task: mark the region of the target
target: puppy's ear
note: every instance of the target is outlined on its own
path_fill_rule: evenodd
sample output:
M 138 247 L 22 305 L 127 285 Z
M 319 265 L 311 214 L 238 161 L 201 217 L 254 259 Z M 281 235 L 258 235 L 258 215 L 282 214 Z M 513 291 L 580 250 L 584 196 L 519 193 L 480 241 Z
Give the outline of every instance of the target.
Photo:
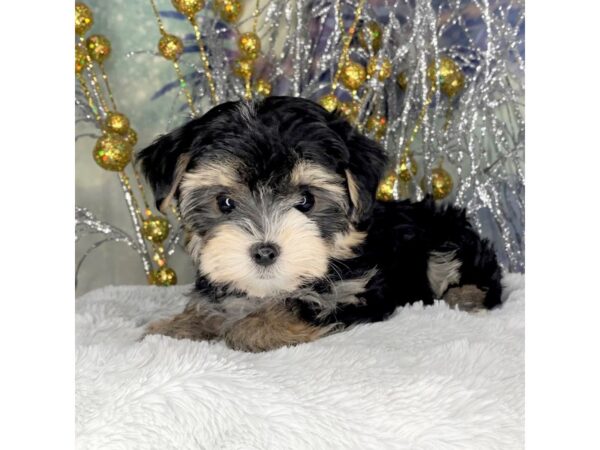
M 136 159 L 140 164 L 142 172 L 147 179 L 153 191 L 157 208 L 165 214 L 171 201 L 176 195 L 180 183 L 191 159 L 190 154 L 193 136 L 189 135 L 189 124 L 160 137 L 149 146 L 139 152 Z
M 343 119 L 332 124 L 334 129 L 344 140 L 349 152 L 349 164 L 345 171 L 349 194 L 352 205 L 351 219 L 357 226 L 371 217 L 375 201 L 376 192 L 387 163 L 387 157 L 382 147 L 374 141 L 362 135 Z
M 226 121 L 226 113 L 237 107 L 239 102 L 225 102 L 213 108 L 201 117 L 193 120 L 169 133 L 160 137 L 149 146 L 137 154 L 136 161 L 140 163 L 142 171 L 149 183 L 153 191 L 157 208 L 164 213 L 173 199 L 178 197 L 178 189 L 182 179 L 193 158 L 202 153 L 204 147 L 210 139 L 210 131 L 213 123 Z

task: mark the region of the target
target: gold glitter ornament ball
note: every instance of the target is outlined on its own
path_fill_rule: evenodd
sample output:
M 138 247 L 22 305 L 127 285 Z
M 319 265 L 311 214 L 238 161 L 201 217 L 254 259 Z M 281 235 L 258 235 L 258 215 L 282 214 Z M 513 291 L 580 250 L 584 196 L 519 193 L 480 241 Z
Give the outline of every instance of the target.
M 219 12 L 223 20 L 230 23 L 234 23 L 238 20 L 242 10 L 242 6 L 239 0 L 215 0 L 215 7 Z
M 391 172 L 382 180 L 378 187 L 376 194 L 376 198 L 381 201 L 390 201 L 394 200 L 394 189 L 398 180 L 398 176 L 395 172 Z
M 381 27 L 377 21 L 371 21 L 359 29 L 358 38 L 359 43 L 364 49 L 369 50 L 370 46 L 376 54 L 381 47 L 382 43 L 382 31 Z
M 392 72 L 392 66 L 391 62 L 389 58 L 383 58 L 378 61 L 378 58 L 374 58 L 369 61 L 367 68 L 367 74 L 371 77 L 376 77 L 379 81 L 384 81 L 391 76 Z
M 88 62 L 87 57 L 87 50 L 82 46 L 76 46 L 75 51 L 75 66 L 76 74 L 77 74 L 81 73 L 86 66 Z
M 131 160 L 132 152 L 132 146 L 121 136 L 114 133 L 107 133 L 98 139 L 98 140 L 93 150 L 93 156 L 96 163 L 103 169 L 111 171 L 122 171 Z
M 437 167 L 432 170 L 431 185 L 431 191 L 433 196 L 435 200 L 440 200 L 445 198 L 452 192 L 454 184 L 452 179 L 449 173 L 445 169 L 441 167 Z M 425 191 L 427 191 L 426 186 L 426 176 L 421 181 L 421 188 Z
M 261 43 L 260 39 L 256 33 L 252 32 L 248 32 L 242 34 L 239 38 L 238 42 L 238 46 L 241 54 L 243 58 L 250 59 L 256 59 L 260 53 L 261 47 Z
M 83 3 L 77 2 L 75 6 L 75 28 L 76 34 L 81 35 L 85 34 L 93 25 L 93 14 L 91 10 L 87 5 Z
M 441 57 L 439 63 L 438 71 L 436 74 L 436 69 L 435 62 L 432 62 L 427 69 L 427 75 L 430 81 L 433 85 L 437 86 L 437 80 L 439 79 L 440 90 L 446 95 L 451 98 L 461 91 L 464 86 L 464 75 L 460 67 L 451 59 L 447 57 Z
M 329 112 L 332 112 L 337 109 L 339 102 L 337 98 L 333 93 L 322 96 L 318 101 L 318 103 Z
M 405 73 L 406 72 L 400 72 L 397 77 L 396 80 L 399 86 L 402 90 L 406 90 L 406 89 L 408 85 L 408 79 Z
M 374 114 L 367 119 L 366 126 L 366 130 L 374 135 L 377 140 L 381 140 L 384 136 L 387 130 L 387 119 L 383 116 L 378 114 Z
M 168 60 L 175 61 L 179 58 L 183 51 L 183 43 L 180 38 L 174 35 L 164 33 L 159 41 L 158 45 L 158 49 L 161 55 Z
M 271 93 L 272 89 L 272 85 L 271 84 L 268 80 L 264 79 L 260 79 L 256 82 L 255 89 L 256 93 L 264 97 L 268 97 Z
M 137 132 L 133 129 L 132 128 L 128 128 L 124 135 L 125 140 L 129 143 L 132 147 L 135 146 L 138 140 Z
M 91 59 L 101 64 L 110 56 L 111 50 L 111 44 L 109 40 L 105 36 L 101 35 L 93 35 L 88 37 L 86 41 L 86 46 Z
M 343 117 L 351 123 L 355 122 L 358 117 L 359 111 L 359 104 L 355 101 L 349 101 L 345 102 L 339 102 L 338 109 Z
M 363 65 L 354 61 L 350 61 L 343 66 L 341 73 L 341 80 L 343 85 L 347 88 L 354 91 L 361 87 L 364 83 L 366 79 L 366 71 Z
M 418 165 L 411 151 L 403 153 L 399 161 L 396 171 L 399 178 L 403 181 L 408 182 L 416 175 L 418 170 Z
M 117 112 L 108 112 L 104 125 L 104 130 L 116 133 L 125 135 L 129 127 L 129 120 L 124 114 Z
M 194 17 L 204 6 L 204 0 L 172 0 L 172 4 L 175 9 L 182 14 L 189 18 Z
M 241 58 L 236 61 L 234 67 L 234 73 L 238 76 L 244 79 L 248 79 L 251 77 L 254 63 L 252 59 Z
M 167 237 L 169 233 L 169 225 L 168 221 L 164 218 L 151 216 L 151 217 L 143 221 L 142 232 L 143 236 L 149 241 L 155 243 L 159 243 L 164 241 Z
M 148 278 L 149 283 L 154 285 L 161 286 L 171 286 L 177 284 L 177 277 L 175 271 L 167 266 L 164 266 L 159 269 L 152 271 Z

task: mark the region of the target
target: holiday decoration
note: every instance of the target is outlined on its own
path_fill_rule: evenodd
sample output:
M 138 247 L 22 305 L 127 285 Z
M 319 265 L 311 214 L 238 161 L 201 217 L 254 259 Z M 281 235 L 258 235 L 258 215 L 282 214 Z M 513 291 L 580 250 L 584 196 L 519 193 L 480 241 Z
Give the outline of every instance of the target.
M 380 81 L 384 81 L 391 76 L 392 72 L 392 65 L 390 59 L 386 58 L 379 60 L 378 58 L 374 58 L 369 61 L 367 68 L 367 72 L 368 76 L 376 78 Z
M 77 35 L 82 35 L 86 33 L 93 25 L 93 15 L 91 10 L 86 4 L 77 2 L 75 6 L 75 30 Z
M 261 48 L 261 44 L 260 39 L 256 33 L 252 32 L 248 32 L 243 34 L 239 37 L 238 44 L 240 51 L 244 59 L 252 60 L 256 59 L 260 52 Z
M 437 167 L 432 170 L 431 179 L 431 189 L 433 197 L 437 200 L 445 199 L 451 192 L 453 188 L 453 182 L 451 177 L 449 173 L 442 167 Z M 426 191 L 426 176 L 421 181 L 422 189 Z
M 93 151 L 93 155 L 94 159 L 99 166 L 106 170 L 121 172 L 131 160 L 132 152 L 132 147 L 125 139 L 125 138 L 115 133 L 107 133 L 99 138 Z
M 164 266 L 157 270 L 153 271 L 149 277 L 149 283 L 160 286 L 171 286 L 177 284 L 177 277 L 175 271 L 168 267 Z
M 169 223 L 166 219 L 159 217 L 155 217 L 151 216 L 143 221 L 143 235 L 147 240 L 152 242 L 159 243 L 163 242 L 167 238 L 169 231 Z
M 265 97 L 270 95 L 272 90 L 272 86 L 270 82 L 268 80 L 264 79 L 260 79 L 256 82 L 255 89 L 256 93 L 261 96 Z
M 94 35 L 87 38 L 86 43 L 87 50 L 89 55 L 92 60 L 97 62 L 102 65 L 106 59 L 110 56 L 111 50 L 111 43 L 105 36 L 101 35 Z
M 348 61 L 343 67 L 341 73 L 341 81 L 344 86 L 353 91 L 361 87 L 364 83 L 366 79 L 366 72 L 365 68 L 362 64 L 352 61 Z
M 375 53 L 377 53 L 381 47 L 382 43 L 382 31 L 381 27 L 379 23 L 375 21 L 370 21 L 361 28 L 358 34 L 358 39 L 361 46 L 366 50 L 371 50 Z
M 172 61 L 176 61 L 181 55 L 183 51 L 183 43 L 180 38 L 174 35 L 164 33 L 161 37 L 158 43 L 158 48 L 161 55 L 165 58 Z
M 225 101 L 260 98 L 270 95 L 294 95 L 312 99 L 351 122 L 357 130 L 377 140 L 387 153 L 390 164 L 376 194 L 381 201 L 418 200 L 429 194 L 439 203 L 451 201 L 467 208 L 476 229 L 495 243 L 501 261 L 509 270 L 523 270 L 524 148 L 524 56 L 523 43 L 524 9 L 522 0 L 461 1 L 399 0 L 393 2 L 316 0 L 312 2 L 215 0 L 211 3 L 198 0 L 163 1 L 147 0 L 148 10 L 154 14 L 158 28 L 145 30 L 149 38 L 146 47 L 125 49 L 129 59 L 117 59 L 104 30 L 95 25 L 90 36 L 95 14 L 112 17 L 120 11 L 94 8 L 94 12 L 81 2 L 76 4 L 75 66 L 77 82 L 78 135 L 90 134 L 89 124 L 96 123 L 94 159 L 101 167 L 117 171 L 133 230 L 130 236 L 109 227 L 86 210 L 78 209 L 78 232 L 100 233 L 108 239 L 124 243 L 138 253 L 147 276 L 155 284 L 166 285 L 177 278 L 168 276 L 173 261 L 166 261 L 176 249 L 181 233 L 177 224 L 177 210 L 164 217 L 170 225 L 163 241 L 154 238 L 149 223 L 163 216 L 149 208 L 143 187 L 127 149 L 137 144 L 137 135 L 130 124 L 111 124 L 110 114 L 134 114 L 116 107 L 104 64 L 142 64 L 155 56 L 171 75 L 169 83 L 148 95 L 148 110 L 156 111 L 151 101 L 161 96 L 171 96 L 173 108 L 163 113 L 169 128 L 153 130 L 157 136 Z M 243 8 L 254 8 L 252 15 L 241 20 Z M 139 84 L 153 85 L 153 74 Z M 140 139 L 147 143 L 155 136 L 146 134 Z M 138 131 L 149 129 L 133 123 Z
M 238 20 L 242 10 L 240 0 L 215 0 L 214 4 L 216 8 L 219 12 L 221 16 L 221 18 L 227 22 L 234 23 Z
M 107 116 L 105 120 L 104 127 L 105 131 L 113 132 L 119 134 L 125 135 L 129 129 L 129 120 L 124 114 L 117 112 L 112 111 L 107 113 Z
M 204 0 L 172 0 L 172 4 L 175 9 L 182 14 L 183 14 L 189 18 L 193 18 L 204 6 Z

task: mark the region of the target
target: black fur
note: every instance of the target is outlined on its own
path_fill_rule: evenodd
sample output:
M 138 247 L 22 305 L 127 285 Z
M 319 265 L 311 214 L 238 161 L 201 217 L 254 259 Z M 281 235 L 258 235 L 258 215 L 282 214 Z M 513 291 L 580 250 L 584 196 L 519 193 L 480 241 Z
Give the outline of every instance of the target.
M 244 114 L 238 102 L 228 102 L 214 108 L 205 115 L 162 137 L 137 156 L 155 194 L 157 204 L 161 204 L 172 188 L 178 159 L 185 154 L 189 157 L 188 171 L 209 160 L 227 164 L 228 158 L 234 158 L 242 164 L 239 174 L 250 189 L 260 184 L 269 184 L 273 197 L 286 196 L 285 178 L 298 160 L 310 160 L 346 179 L 346 171 L 350 172 L 358 188 L 360 214 L 356 214 L 351 203 L 348 211 L 342 211 L 339 204 L 323 202 L 323 208 L 312 215 L 325 240 L 351 227 L 367 231 L 367 239 L 355 248 L 356 257 L 331 261 L 328 276 L 304 286 L 324 295 L 331 292 L 331 282 L 360 278 L 376 266 L 378 272 L 370 279 L 357 304 L 342 304 L 326 314 L 316 303 L 298 301 L 296 305 L 305 320 L 321 325 L 333 323 L 349 324 L 384 320 L 398 307 L 417 301 L 432 304 L 435 297 L 426 273 L 431 252 L 453 252 L 461 262 L 459 285 L 475 285 L 485 293 L 484 308 L 492 309 L 501 303 L 501 270 L 491 245 L 477 234 L 466 217 L 465 211 L 451 206 L 439 208 L 430 197 L 414 204 L 407 201 L 382 203 L 375 200 L 375 193 L 386 164 L 384 152 L 379 145 L 359 133 L 343 119 L 308 100 L 289 97 L 272 97 L 252 106 L 252 115 Z M 217 215 L 200 207 L 196 214 L 190 214 L 188 226 L 200 236 L 205 236 L 215 224 L 232 218 Z M 228 286 L 211 283 L 206 277 L 198 275 L 196 290 L 212 302 L 218 303 L 220 298 L 233 292 Z M 214 191 L 197 192 L 211 199 L 219 192 L 216 186 Z M 243 291 L 234 293 L 243 297 Z

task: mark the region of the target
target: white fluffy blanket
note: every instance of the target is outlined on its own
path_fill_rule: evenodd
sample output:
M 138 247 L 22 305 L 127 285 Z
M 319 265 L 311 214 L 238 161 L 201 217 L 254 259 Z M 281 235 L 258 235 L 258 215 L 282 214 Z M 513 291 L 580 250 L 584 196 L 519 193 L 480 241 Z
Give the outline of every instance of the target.
M 475 315 L 449 309 L 443 302 L 427 308 L 419 304 L 398 310 L 389 321 L 362 326 L 312 343 L 261 354 L 248 354 L 230 350 L 221 343 L 178 341 L 160 336 L 152 336 L 136 343 L 147 321 L 179 312 L 186 300 L 181 294 L 190 287 L 110 287 L 90 292 L 77 300 L 76 427 L 78 449 L 333 449 L 514 449 L 523 447 L 524 387 L 524 278 L 519 275 L 508 275 L 505 280 L 507 301 L 502 309 Z

